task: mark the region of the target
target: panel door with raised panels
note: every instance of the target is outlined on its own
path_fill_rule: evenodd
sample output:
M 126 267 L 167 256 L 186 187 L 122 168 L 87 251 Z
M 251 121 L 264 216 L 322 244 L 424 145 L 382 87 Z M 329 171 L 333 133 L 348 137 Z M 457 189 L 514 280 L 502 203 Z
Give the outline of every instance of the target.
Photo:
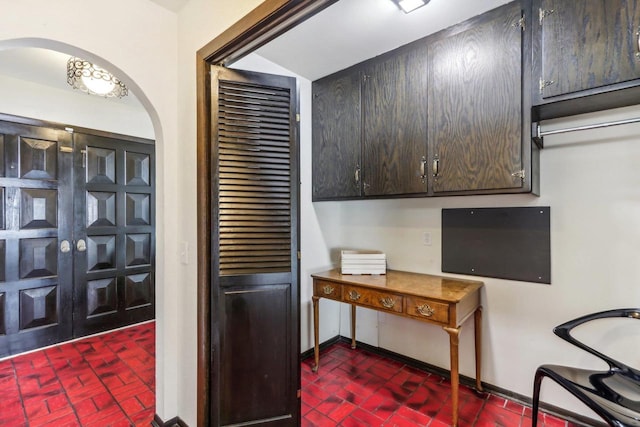
M 71 135 L 64 131 L 0 121 L 0 357 L 48 345 L 71 338 L 72 334 L 72 262 L 73 252 L 69 244 L 72 232 L 72 219 L 71 180 L 72 172 Z
M 76 316 L 74 320 L 75 335 L 84 335 L 154 318 L 154 250 L 155 244 L 154 221 L 154 146 L 150 144 L 77 133 L 74 136 L 76 146 L 74 163 L 75 171 L 75 210 L 74 234 L 76 238 L 76 255 L 74 269 Z

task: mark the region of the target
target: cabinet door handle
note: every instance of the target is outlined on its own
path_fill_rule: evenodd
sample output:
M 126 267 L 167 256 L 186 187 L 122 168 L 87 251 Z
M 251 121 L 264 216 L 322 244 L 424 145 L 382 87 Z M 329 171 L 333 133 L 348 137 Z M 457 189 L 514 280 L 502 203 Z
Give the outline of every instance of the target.
M 433 170 L 433 176 L 436 177 L 438 176 L 439 172 L 439 158 L 437 157 L 435 157 L 433 161 L 433 166 L 432 164 Z
M 396 302 L 394 298 L 390 297 L 383 297 L 385 298 L 380 298 L 379 301 L 383 307 L 391 309 L 392 308 L 393 308 Z
M 354 175 L 355 184 L 358 185 L 359 185 L 360 181 L 360 166 L 358 165 L 356 165 L 356 167 Z
M 427 177 L 426 176 L 426 163 L 427 161 L 425 156 L 422 156 L 420 164 L 420 178 L 422 181 L 424 184 Z
M 636 59 L 640 60 L 640 26 L 635 34 L 636 36 L 636 50 L 637 48 L 635 55 Z

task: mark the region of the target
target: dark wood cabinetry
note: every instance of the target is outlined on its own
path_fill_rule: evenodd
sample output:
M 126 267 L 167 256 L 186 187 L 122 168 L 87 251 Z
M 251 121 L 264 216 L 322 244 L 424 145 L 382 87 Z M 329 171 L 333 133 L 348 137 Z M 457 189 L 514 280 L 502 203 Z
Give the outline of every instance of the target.
M 522 81 L 523 12 L 519 3 L 514 3 L 488 13 L 467 29 L 429 44 L 429 116 L 430 164 L 433 180 L 433 193 L 496 190 L 508 192 L 524 190 L 529 191 L 527 158 L 523 145 L 523 114 Z
M 365 196 L 384 196 L 423 193 L 427 192 L 426 172 L 425 168 L 427 152 L 427 52 L 425 43 L 420 43 L 364 64 L 362 81 L 363 153 L 363 192 Z
M 635 104 L 640 94 L 640 42 L 639 38 L 640 6 L 638 0 L 535 0 L 534 7 L 538 18 L 534 25 L 534 54 L 535 66 L 533 91 L 534 103 L 538 105 L 535 110 L 539 119 L 545 119 Z
M 427 146 L 427 89 L 426 48 L 424 44 L 419 44 L 373 59 L 317 81 L 313 83 L 313 200 L 357 198 L 363 196 L 381 196 L 426 193 L 427 189 L 426 182 L 423 178 Z
M 531 48 L 530 33 L 525 30 L 530 1 L 524 0 L 511 3 L 448 29 L 314 82 L 313 89 L 313 201 L 376 197 L 404 197 L 458 194 L 481 194 L 537 191 L 534 166 L 530 141 L 530 91 L 523 88 L 530 80 L 530 58 L 522 53 Z
M 313 83 L 312 158 L 313 189 L 312 196 L 314 200 L 360 197 L 362 188 L 361 183 L 361 79 L 359 71 L 349 70 Z

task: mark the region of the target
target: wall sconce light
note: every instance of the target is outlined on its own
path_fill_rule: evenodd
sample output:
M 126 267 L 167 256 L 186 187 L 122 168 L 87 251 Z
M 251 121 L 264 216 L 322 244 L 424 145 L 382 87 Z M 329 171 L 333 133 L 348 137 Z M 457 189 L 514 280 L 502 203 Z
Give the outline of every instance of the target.
M 406 13 L 409 13 L 421 7 L 426 5 L 431 0 L 392 0 L 400 9 Z
M 104 69 L 100 68 L 89 62 L 72 56 L 67 63 L 67 82 L 75 89 L 79 89 L 84 92 L 95 95 L 107 97 L 116 97 L 121 98 L 128 95 L 128 89 L 120 80 Z

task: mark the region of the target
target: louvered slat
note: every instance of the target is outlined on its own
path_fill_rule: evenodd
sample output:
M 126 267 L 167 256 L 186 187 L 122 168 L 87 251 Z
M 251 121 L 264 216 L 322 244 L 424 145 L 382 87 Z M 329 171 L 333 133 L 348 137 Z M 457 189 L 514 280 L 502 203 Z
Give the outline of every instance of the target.
M 290 92 L 283 89 L 258 87 L 239 82 L 219 81 L 218 147 L 219 169 L 219 263 L 221 276 L 255 274 L 291 271 L 291 185 L 289 181 L 291 170 L 290 147 Z

